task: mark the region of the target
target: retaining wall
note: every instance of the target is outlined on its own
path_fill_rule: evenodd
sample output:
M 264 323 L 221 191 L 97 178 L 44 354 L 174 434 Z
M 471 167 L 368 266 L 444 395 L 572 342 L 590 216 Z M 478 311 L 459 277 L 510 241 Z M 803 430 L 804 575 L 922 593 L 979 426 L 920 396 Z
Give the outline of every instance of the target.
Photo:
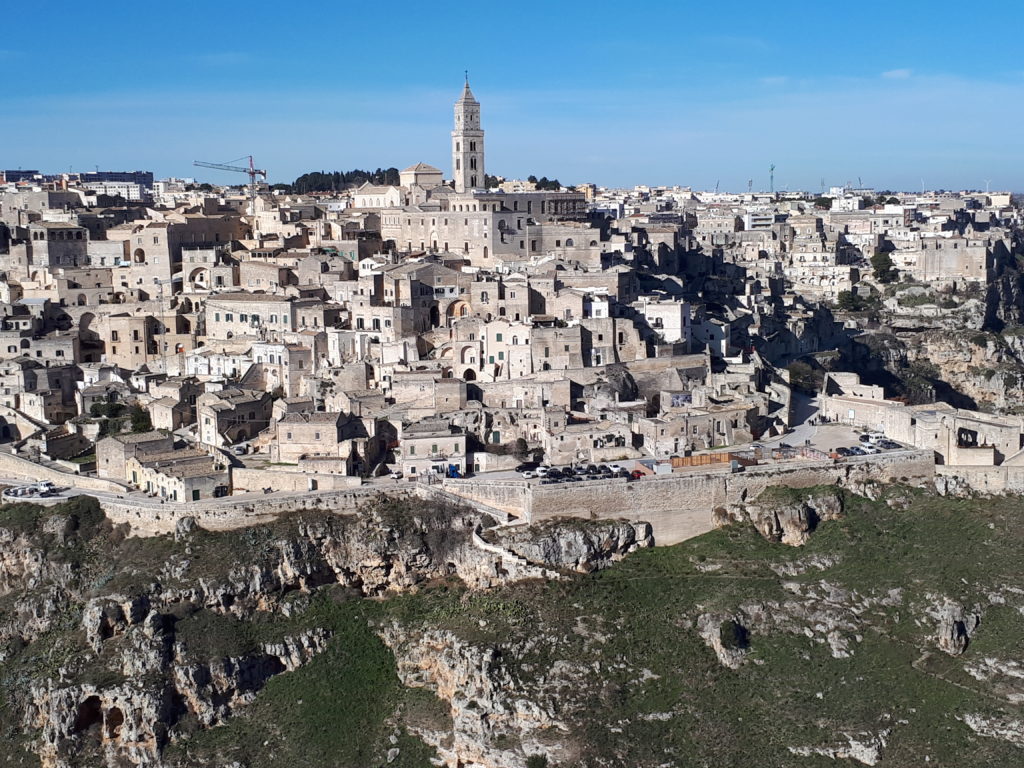
M 938 465 L 936 469 L 936 474 L 941 477 L 955 477 L 965 482 L 972 490 L 985 494 L 995 495 L 1024 493 L 1024 466 L 978 466 Z
M 34 482 L 43 481 L 52 481 L 55 485 L 73 487 L 83 490 L 117 493 L 124 493 L 128 491 L 126 487 L 114 481 L 95 477 L 85 476 L 57 470 L 6 452 L 0 452 L 0 477 L 23 478 Z
M 210 530 L 226 530 L 269 522 L 282 514 L 303 510 L 323 510 L 342 514 L 356 512 L 360 507 L 373 501 L 380 495 L 395 498 L 415 496 L 413 489 L 400 488 L 390 489 L 365 488 L 356 490 L 331 491 L 273 498 L 245 497 L 227 497 L 183 504 L 177 503 L 164 503 L 148 499 L 101 499 L 101 505 L 108 517 L 116 524 L 128 523 L 134 535 L 155 535 L 173 532 L 177 521 L 184 517 L 194 517 L 199 525 Z
M 242 489 L 256 491 L 266 487 L 272 487 L 275 491 L 308 492 L 310 480 L 315 480 L 320 491 L 341 490 L 361 487 L 361 478 L 334 474 L 306 472 L 276 468 L 261 469 L 237 467 L 232 469 L 232 483 L 236 490 Z
M 727 467 L 651 476 L 632 482 L 619 478 L 568 484 L 547 485 L 509 482 L 488 483 L 484 480 L 444 482 L 446 489 L 503 509 L 530 522 L 556 517 L 620 518 L 651 523 L 656 544 L 670 545 L 709 531 L 713 528 L 712 513 L 716 507 L 755 499 L 765 488 L 772 486 L 805 487 L 822 484 L 849 486 L 872 480 L 887 482 L 901 480 L 919 484 L 933 480 L 935 471 L 932 451 L 901 451 L 887 454 L 824 462 L 799 461 L 748 468 L 743 472 L 732 474 Z

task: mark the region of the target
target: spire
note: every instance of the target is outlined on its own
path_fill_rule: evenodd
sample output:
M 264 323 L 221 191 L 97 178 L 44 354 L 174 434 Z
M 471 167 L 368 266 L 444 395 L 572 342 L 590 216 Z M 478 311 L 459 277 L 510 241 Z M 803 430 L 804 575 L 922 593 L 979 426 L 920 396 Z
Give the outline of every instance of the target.
M 477 103 L 475 98 L 470 88 L 468 77 L 468 69 L 465 72 L 465 82 L 463 91 L 458 101 L 460 103 L 468 102 Z

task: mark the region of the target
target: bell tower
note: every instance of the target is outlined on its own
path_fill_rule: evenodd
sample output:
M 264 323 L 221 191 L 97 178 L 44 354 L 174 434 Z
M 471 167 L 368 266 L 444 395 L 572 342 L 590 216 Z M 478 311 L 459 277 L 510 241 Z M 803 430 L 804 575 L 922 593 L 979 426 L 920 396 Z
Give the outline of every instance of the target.
M 480 105 L 471 92 L 467 75 L 463 91 L 454 108 L 454 129 L 451 134 L 452 138 L 452 173 L 456 192 L 462 193 L 485 186 L 484 147 L 484 135 L 480 121 Z

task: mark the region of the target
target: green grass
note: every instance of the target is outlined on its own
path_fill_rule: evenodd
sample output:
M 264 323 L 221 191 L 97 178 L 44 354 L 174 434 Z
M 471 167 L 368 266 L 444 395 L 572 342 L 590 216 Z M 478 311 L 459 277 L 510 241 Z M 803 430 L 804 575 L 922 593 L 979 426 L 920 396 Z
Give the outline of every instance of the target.
M 326 593 L 314 601 L 302 622 L 329 629 L 334 634 L 326 650 L 295 672 L 273 678 L 251 706 L 225 726 L 197 733 L 169 749 L 168 762 L 180 765 L 218 765 L 237 760 L 250 768 L 290 765 L 333 766 L 365 766 L 383 764 L 387 751 L 393 746 L 389 738 L 396 729 L 402 734 L 399 740 L 400 757 L 389 765 L 405 768 L 428 768 L 432 750 L 401 731 L 399 714 L 406 708 L 413 708 L 420 719 L 430 710 L 422 704 L 425 692 L 404 690 L 397 677 L 393 657 L 369 625 L 383 613 L 381 604 L 359 600 L 334 600 Z
M 277 766 L 427 768 L 434 752 L 411 734 L 417 729 L 450 730 L 449 707 L 427 690 L 402 687 L 393 655 L 377 635 L 376 626 L 397 623 L 413 636 L 420 630 L 446 629 L 470 644 L 499 649 L 500 667 L 513 683 L 503 695 L 541 704 L 568 729 L 547 735 L 577 755 L 573 763 L 549 762 L 549 768 L 755 765 L 773 768 L 837 766 L 825 757 L 795 757 L 788 748 L 834 744 L 842 732 L 892 730 L 880 766 L 1017 766 L 1024 752 L 1008 743 L 975 735 L 959 719 L 965 713 L 1024 717 L 1000 687 L 1014 681 L 975 681 L 963 667 L 989 657 L 1007 661 L 1024 659 L 1024 599 L 1004 588 L 1020 584 L 1024 546 L 1024 499 L 948 499 L 910 489 L 892 489 L 875 502 L 845 493 L 842 519 L 821 523 L 801 549 L 767 542 L 748 525 L 724 527 L 680 545 L 639 551 L 607 570 L 558 581 L 531 581 L 473 594 L 454 581 L 437 581 L 418 592 L 381 600 L 360 599 L 335 586 L 269 597 L 291 602 L 291 616 L 257 610 L 240 619 L 184 603 L 175 608 L 177 638 L 195 659 L 258 654 L 263 643 L 317 627 L 332 633 L 325 651 L 295 672 L 276 676 L 225 725 L 204 731 L 186 717 L 175 725 L 165 761 L 171 766 L 240 764 L 249 768 Z M 0 525 L 30 534 L 54 557 L 73 566 L 87 595 L 138 590 L 151 583 L 165 562 L 190 562 L 184 577 L 160 576 L 161 589 L 186 588 L 198 578 L 218 580 L 237 568 L 278 566 L 281 538 L 295 537 L 298 517 L 234 532 L 197 532 L 181 543 L 170 536 L 124 540 L 105 527 L 88 500 L 47 510 L 29 505 L 0 506 Z M 777 627 L 748 622 L 749 662 L 735 670 L 723 667 L 693 627 L 701 613 L 739 614 L 756 605 L 822 609 L 798 594 L 825 590 L 824 584 L 847 590 L 862 602 L 902 590 L 899 605 L 872 605 L 842 614 L 858 628 L 844 633 L 854 654 L 834 659 L 820 632 L 794 612 Z M 25 740 L 10 724 L 11 694 L 27 681 L 53 677 L 70 662 L 74 679 L 112 684 L 103 671 L 74 667 L 85 640 L 73 605 L 47 634 L 0 665 L 0 743 L 0 764 L 22 765 Z M 935 624 L 926 613 L 938 596 L 982 607 L 983 617 L 963 657 L 950 657 L 935 648 Z M 383 510 L 386 523 L 398 526 L 414 515 L 429 523 L 427 532 L 399 534 L 444 554 L 453 544 L 441 510 L 405 501 Z M 820 489 L 773 489 L 762 501 L 774 504 L 796 503 Z M 60 514 L 73 521 L 73 534 L 62 544 L 45 532 Z M 336 537 L 352 536 L 351 519 L 324 516 Z M 575 670 L 554 693 L 553 669 Z M 514 733 L 494 744 L 514 749 L 518 738 Z M 10 596 L 0 599 L 0 613 L 15 610 Z M 778 576 L 781 564 L 798 571 L 797 575 Z M 1003 593 L 1006 604 L 990 604 L 995 593 Z

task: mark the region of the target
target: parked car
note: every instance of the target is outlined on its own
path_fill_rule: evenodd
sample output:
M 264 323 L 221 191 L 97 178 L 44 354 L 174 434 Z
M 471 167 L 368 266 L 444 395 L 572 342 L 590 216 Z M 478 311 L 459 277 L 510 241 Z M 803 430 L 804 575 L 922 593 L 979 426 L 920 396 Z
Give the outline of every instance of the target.
M 555 468 L 551 468 L 547 470 L 546 476 L 551 479 L 561 479 L 563 475 L 562 469 Z
M 624 470 L 624 467 L 616 463 L 612 463 L 614 464 L 609 465 L 610 469 L 614 472 L 618 472 L 619 471 Z
M 645 473 L 640 470 L 634 470 L 630 475 L 632 479 L 637 480 L 641 479 Z
M 859 447 L 852 447 L 848 449 L 848 455 L 853 455 L 860 456 L 866 453 L 864 449 Z
M 619 469 L 615 471 L 614 476 L 627 479 L 631 479 L 631 473 L 627 470 L 623 468 L 619 468 Z
M 531 470 L 525 470 L 520 472 L 521 477 L 525 479 L 533 479 L 538 476 L 536 472 Z
M 232 452 L 237 456 L 241 456 L 247 454 L 247 446 L 243 444 L 244 445 L 237 445 L 232 448 Z
M 867 434 L 863 434 L 858 437 L 859 442 L 864 443 L 868 443 L 873 442 L 873 437 Z
M 403 473 L 399 470 L 395 470 L 390 473 L 390 478 L 397 480 L 403 478 Z
M 850 453 L 850 449 L 845 447 L 840 447 L 835 450 L 836 454 L 840 456 L 847 456 L 851 455 Z
M 547 465 L 541 465 L 536 469 L 536 473 L 538 477 L 545 477 L 551 471 L 551 467 Z
M 599 473 L 599 470 L 597 466 L 593 464 L 591 464 L 586 467 L 586 473 L 590 475 L 595 475 Z
M 576 475 L 583 475 L 587 474 L 588 470 L 585 465 L 579 465 L 575 467 L 574 471 Z
M 879 441 L 876 445 L 881 448 L 885 450 L 897 450 L 902 448 L 901 444 L 891 440 L 886 439 Z
M 526 471 L 535 470 L 537 469 L 538 465 L 536 462 L 528 462 L 518 465 L 514 470 L 521 473 Z

